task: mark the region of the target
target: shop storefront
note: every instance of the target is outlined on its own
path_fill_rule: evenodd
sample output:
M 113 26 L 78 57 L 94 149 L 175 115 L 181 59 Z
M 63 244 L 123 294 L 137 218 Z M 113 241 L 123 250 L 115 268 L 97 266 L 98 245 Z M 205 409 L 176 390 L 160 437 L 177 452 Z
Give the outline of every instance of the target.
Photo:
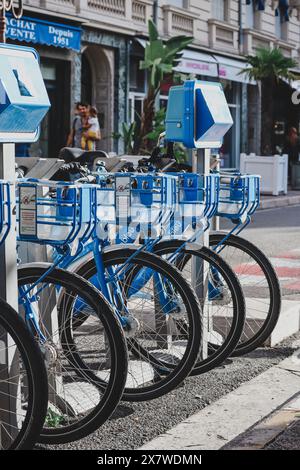
M 74 116 L 74 107 L 76 102 L 83 101 L 96 107 L 98 111 L 98 116 L 101 129 L 102 139 L 98 144 L 98 148 L 107 151 L 122 152 L 122 140 L 113 139 L 113 135 L 119 132 L 121 124 L 127 120 L 128 112 L 128 72 L 129 62 L 128 41 L 125 36 L 96 29 L 70 24 L 65 20 L 60 23 L 54 23 L 51 17 L 42 19 L 33 13 L 31 17 L 24 16 L 19 21 L 8 15 L 7 22 L 7 40 L 22 45 L 32 46 L 40 53 L 41 63 L 41 68 L 51 103 L 51 109 L 41 125 L 41 134 L 38 142 L 29 146 L 18 146 L 17 151 L 19 155 L 51 157 L 57 157 L 59 150 L 66 145 L 67 139 Z

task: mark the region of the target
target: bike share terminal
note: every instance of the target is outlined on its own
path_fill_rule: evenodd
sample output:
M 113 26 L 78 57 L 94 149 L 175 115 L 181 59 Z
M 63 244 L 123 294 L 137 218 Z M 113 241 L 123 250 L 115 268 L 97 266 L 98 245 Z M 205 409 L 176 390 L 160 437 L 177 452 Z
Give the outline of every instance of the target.
M 33 48 L 0 44 L 0 178 L 12 183 L 11 188 L 11 228 L 4 243 L 0 247 L 0 296 L 18 311 L 17 268 L 16 235 L 16 219 L 15 188 L 13 184 L 15 180 L 15 149 L 14 144 L 20 142 L 35 142 L 39 136 L 39 126 L 50 106 L 49 100 L 40 69 L 38 55 Z M 13 390 L 7 389 L 14 386 L 13 380 L 9 380 L 8 374 L 15 375 L 18 361 L 10 347 L 10 354 L 1 360 L 0 367 L 0 387 L 5 387 L 5 391 L 1 389 L 0 410 L 14 409 L 17 405 L 12 398 L 16 395 Z M 31 225 L 35 223 L 34 218 L 29 218 L 27 222 Z M 6 338 L 6 342 L 3 346 L 9 347 L 9 338 Z M 10 413 L 12 420 L 15 413 Z M 0 435 L 0 440 L 6 438 Z
M 193 172 L 208 175 L 210 171 L 210 165 L 211 149 L 219 149 L 222 145 L 224 136 L 232 126 L 233 121 L 221 83 L 195 80 L 188 80 L 182 85 L 171 87 L 169 95 L 166 118 L 166 128 L 165 141 L 179 143 L 192 150 L 192 166 Z M 202 261 L 194 260 L 192 268 L 193 287 L 199 299 L 204 299 L 208 290 L 208 269 Z M 203 311 L 203 327 L 202 354 L 203 358 L 207 357 L 208 345 L 213 327 L 209 312 Z M 209 229 L 204 232 L 200 243 L 205 246 L 209 246 Z M 200 278 L 199 273 L 204 274 Z
M 14 144 L 20 142 L 35 142 L 39 137 L 39 126 L 50 106 L 49 100 L 42 76 L 36 51 L 32 48 L 2 44 L 0 48 L 0 158 L 1 171 L 0 177 L 11 182 L 15 181 L 15 161 Z M 0 281 L 1 295 L 11 304 L 15 304 L 17 296 L 13 295 L 10 300 L 6 296 L 6 292 L 10 293 L 16 289 L 16 257 L 15 252 L 16 240 L 15 230 L 12 228 L 1 250 L 1 259 L 2 265 Z M 14 202 L 14 193 L 12 198 Z

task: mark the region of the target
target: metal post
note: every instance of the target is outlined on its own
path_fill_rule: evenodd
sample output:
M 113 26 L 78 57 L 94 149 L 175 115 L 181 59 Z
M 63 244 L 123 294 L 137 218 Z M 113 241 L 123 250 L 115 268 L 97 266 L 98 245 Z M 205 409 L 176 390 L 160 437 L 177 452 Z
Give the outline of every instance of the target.
M 153 5 L 153 21 L 157 26 L 158 20 L 158 0 L 154 0 Z
M 0 333 L 2 345 L 1 347 L 6 353 L 1 356 L 0 367 L 0 448 L 6 448 L 10 444 L 9 440 L 13 438 L 18 427 L 17 418 L 17 396 L 20 392 L 19 385 L 19 362 L 18 354 L 11 338 L 5 334 L 0 329 Z M 16 241 L 15 190 L 13 186 L 11 193 L 11 229 L 5 241 L 0 247 L 0 296 L 5 300 L 18 312 L 17 264 Z M 15 180 L 15 145 L 4 143 L 0 145 L 0 178 L 12 182 Z M 6 2 L 6 0 L 0 0 L 0 43 L 6 43 L 6 21 L 5 12 L 11 10 L 14 18 L 20 18 L 23 13 L 23 0 L 18 0 L 18 8 L 14 7 L 13 2 Z M 1 421 L 8 424 L 10 426 L 9 430 L 10 438 L 5 430 L 1 425 Z
M 203 329 L 201 355 L 204 360 L 208 354 L 208 334 L 210 327 L 210 322 L 208 316 L 209 312 L 205 311 L 205 301 L 208 290 L 208 281 L 207 274 L 205 277 L 205 273 L 207 270 L 207 264 L 198 258 L 193 260 L 192 267 L 192 279 L 193 287 L 200 302 L 202 308 L 203 318 Z M 201 174 L 208 174 L 210 169 L 210 157 L 211 153 L 210 149 L 200 149 L 198 150 L 194 150 L 192 156 L 192 168 L 193 172 Z M 203 234 L 201 242 L 205 246 L 209 246 L 209 229 Z
M 212 170 L 217 170 L 215 171 L 220 172 L 220 158 L 219 154 L 215 155 L 212 155 L 210 161 L 211 161 L 211 165 L 210 166 Z M 211 224 L 211 230 L 214 232 L 218 232 L 220 229 L 220 217 L 216 216 L 215 215 L 212 219 Z
M 5 17 L 5 11 L 4 4 L 2 9 L 1 9 L 0 10 L 0 43 L 5 43 L 6 22 Z M 0 1 L 0 8 L 1 8 L 1 3 Z
M 1 356 L 0 371 L 0 446 L 6 447 L 8 437 L 3 428 L 1 434 L 1 422 L 11 425 L 10 434 L 13 434 L 13 429 L 16 429 L 16 415 L 15 411 L 17 406 L 16 400 L 18 385 L 18 374 L 19 366 L 18 355 L 12 343 L 12 339 L 0 331 L 1 339 L 1 349 L 6 350 L 6 354 Z M 16 249 L 15 210 L 15 201 L 14 188 L 12 188 L 11 195 L 12 226 L 5 242 L 0 247 L 0 296 L 5 300 L 16 310 L 18 309 Z M 14 144 L 0 144 L 0 178 L 10 181 L 15 180 L 15 161 Z

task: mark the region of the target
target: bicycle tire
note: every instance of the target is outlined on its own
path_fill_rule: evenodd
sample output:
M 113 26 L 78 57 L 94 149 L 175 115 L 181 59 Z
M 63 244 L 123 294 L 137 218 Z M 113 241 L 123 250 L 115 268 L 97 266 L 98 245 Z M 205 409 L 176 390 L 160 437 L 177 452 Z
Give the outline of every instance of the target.
M 150 253 L 141 252 L 137 253 L 137 249 L 133 247 L 127 248 L 116 248 L 114 247 L 103 253 L 103 263 L 106 268 L 118 265 L 122 265 L 136 253 L 132 262 L 140 269 L 147 267 L 154 270 L 165 278 L 172 282 L 172 286 L 176 288 L 176 292 L 183 300 L 189 320 L 188 327 L 189 332 L 188 337 L 188 343 L 183 356 L 178 364 L 168 363 L 162 361 L 169 369 L 168 374 L 159 381 L 137 388 L 126 386 L 124 391 L 123 400 L 130 401 L 142 401 L 155 399 L 169 392 L 179 385 L 191 372 L 198 357 L 202 331 L 201 310 L 199 303 L 194 292 L 186 281 L 182 277 L 179 271 L 168 263 L 155 255 Z M 78 267 L 76 273 L 87 279 L 91 279 L 97 272 L 94 258 L 91 258 L 82 266 Z M 155 366 L 155 359 L 150 354 L 149 364 Z M 144 359 L 145 354 L 141 348 L 137 353 Z
M 181 268 L 185 267 L 189 259 L 193 256 L 210 265 L 208 272 L 213 268 L 217 269 L 218 273 L 222 275 L 223 280 L 226 284 L 226 288 L 230 290 L 232 305 L 232 319 L 224 341 L 221 346 L 217 348 L 214 345 L 214 350 L 206 357 L 197 361 L 191 375 L 198 375 L 207 372 L 220 365 L 230 356 L 235 349 L 242 334 L 245 316 L 245 306 L 243 293 L 239 281 L 227 263 L 218 255 L 207 247 L 198 247 L 194 244 L 188 244 L 180 250 L 183 257 Z M 178 240 L 166 240 L 155 245 L 154 249 L 156 254 L 160 256 L 169 255 L 177 251 L 182 245 L 182 241 Z M 221 327 L 219 327 L 219 332 L 221 331 Z M 218 322 L 218 315 L 216 315 L 217 319 Z M 224 333 L 224 326 L 222 332 Z
M 39 348 L 22 319 L 14 309 L 2 299 L 0 299 L 0 328 L 5 336 L 7 333 L 13 341 L 19 353 L 19 368 L 21 372 L 25 370 L 26 374 L 25 379 L 21 386 L 23 397 L 26 389 L 26 406 L 24 407 L 25 415 L 22 419 L 21 427 L 11 444 L 7 443 L 5 450 L 27 450 L 32 448 L 37 441 L 43 426 L 47 410 L 48 398 L 48 388 L 47 375 L 43 357 Z M 7 434 L 6 426 L 11 427 L 11 425 L 0 419 L 0 435 L 10 437 L 12 433 Z M 5 378 L 1 381 L 5 386 Z M 1 441 L 0 448 L 3 447 L 3 441 Z M 5 411 L 1 405 L 1 412 Z M 2 394 L 0 390 L 0 399 Z M 20 374 L 18 374 L 21 380 Z
M 260 324 L 256 332 L 249 338 L 252 327 L 247 328 L 248 322 L 250 323 L 250 308 L 246 305 L 246 317 L 244 331 L 244 340 L 243 335 L 232 356 L 238 356 L 246 354 L 261 346 L 269 337 L 276 326 L 278 321 L 281 309 L 281 290 L 279 281 L 275 270 L 271 263 L 264 253 L 255 245 L 242 237 L 231 235 L 223 244 L 227 247 L 232 247 L 246 253 L 259 267 L 267 282 L 268 290 L 264 295 L 269 297 L 269 307 L 265 318 Z M 222 233 L 214 233 L 210 235 L 210 247 L 215 246 L 222 242 L 226 234 Z M 225 256 L 224 250 L 219 254 Z M 249 320 L 247 321 L 247 312 Z
M 69 417 L 63 423 L 59 422 L 56 426 L 44 426 L 39 441 L 40 443 L 58 444 L 75 441 L 88 435 L 100 427 L 111 415 L 117 406 L 123 393 L 127 375 L 127 349 L 122 329 L 109 304 L 99 292 L 89 283 L 75 274 L 57 268 L 52 270 L 49 274 L 45 274 L 50 265 L 38 266 L 30 265 L 30 267 L 22 267 L 18 269 L 19 286 L 27 286 L 36 282 L 44 276 L 43 282 L 47 286 L 60 286 L 61 289 L 57 303 L 58 313 L 58 328 L 60 340 L 56 352 L 61 360 L 58 366 L 62 368 L 62 382 L 65 375 L 65 382 L 62 396 L 66 400 L 80 400 L 77 394 L 83 394 L 82 403 L 78 404 L 84 406 L 84 400 L 92 400 L 87 404 L 92 408 L 87 410 L 85 415 L 79 410 L 77 421 L 72 423 Z M 107 381 L 99 378 L 97 384 L 92 381 L 89 373 L 89 368 L 84 363 L 90 359 L 85 350 L 80 352 L 75 342 L 61 344 L 61 338 L 65 338 L 62 329 L 63 321 L 71 316 L 72 309 L 78 299 L 82 299 L 93 312 L 91 317 L 94 322 L 98 322 L 96 327 L 102 331 L 105 338 L 105 349 L 104 356 L 105 362 L 108 355 L 107 350 L 109 345 L 109 368 Z M 89 353 L 93 346 L 91 342 L 85 345 L 87 336 L 82 336 L 82 343 Z M 97 361 L 101 354 L 102 349 L 96 344 L 94 348 Z M 69 381 L 73 380 L 72 386 L 77 390 L 70 390 Z M 56 405 L 56 395 L 49 403 Z M 92 323 L 90 331 L 95 327 Z M 82 371 L 77 369 L 82 366 Z M 65 413 L 68 411 L 66 406 Z

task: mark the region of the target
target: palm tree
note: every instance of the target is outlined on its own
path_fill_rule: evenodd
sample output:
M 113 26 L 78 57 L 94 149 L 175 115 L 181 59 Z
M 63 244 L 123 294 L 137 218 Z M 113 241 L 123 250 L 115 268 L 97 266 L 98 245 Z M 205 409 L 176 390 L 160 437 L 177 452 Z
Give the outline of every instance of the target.
M 296 78 L 290 69 L 297 66 L 297 62 L 293 59 L 285 57 L 279 48 L 270 49 L 264 48 L 258 48 L 255 56 L 247 56 L 247 60 L 250 66 L 249 68 L 242 72 L 247 74 L 249 78 L 260 82 L 262 113 L 261 117 L 262 121 L 261 132 L 261 150 L 263 155 L 270 155 L 273 150 L 272 140 L 273 130 L 274 103 L 280 79 L 289 81 Z
M 183 49 L 189 45 L 193 41 L 193 37 L 181 36 L 177 36 L 170 39 L 164 43 L 160 38 L 156 26 L 151 19 L 148 24 L 149 34 L 149 42 L 146 46 L 144 60 L 140 62 L 140 69 L 148 71 L 149 76 L 148 89 L 143 105 L 143 110 L 140 127 L 135 144 L 135 153 L 140 153 L 143 148 L 147 147 L 147 135 L 152 132 L 155 113 L 155 102 L 160 90 L 160 85 L 165 75 L 173 73 L 173 68 L 179 63 L 181 58 Z

